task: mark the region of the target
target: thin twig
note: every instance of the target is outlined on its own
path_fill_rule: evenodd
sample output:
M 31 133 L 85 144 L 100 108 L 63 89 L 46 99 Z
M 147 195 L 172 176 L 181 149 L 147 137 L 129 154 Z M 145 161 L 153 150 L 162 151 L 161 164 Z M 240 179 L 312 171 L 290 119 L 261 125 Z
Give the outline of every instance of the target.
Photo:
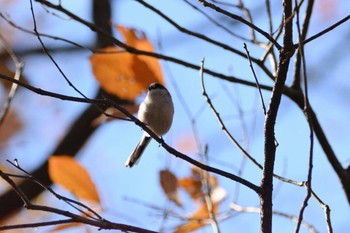
M 64 219 L 66 220 L 61 220 L 42 222 L 37 222 L 20 224 L 16 224 L 4 226 L 0 226 L 0 231 L 18 229 L 35 228 L 47 226 L 56 226 L 61 224 L 76 223 L 76 221 L 72 219 Z
M 296 226 L 295 233 L 299 233 L 301 222 L 303 218 L 303 214 L 308 204 L 309 199 L 311 198 L 312 188 L 312 181 L 313 159 L 314 137 L 312 119 L 310 109 L 309 99 L 308 94 L 308 83 L 306 67 L 306 61 L 304 51 L 304 46 L 302 43 L 298 48 L 298 53 L 300 54 L 302 65 L 302 72 L 304 79 L 304 110 L 308 123 L 310 135 L 309 161 L 309 164 L 307 178 L 307 193 L 304 200 L 299 213 L 298 221 Z M 302 41 L 302 35 L 299 18 L 299 7 L 296 11 L 296 26 L 298 34 L 299 41 Z M 297 0 L 295 0 L 295 4 L 297 7 Z
M 202 3 L 204 7 L 208 7 L 231 18 L 236 20 L 248 26 L 256 31 L 262 35 L 275 45 L 278 50 L 280 50 L 282 47 L 274 38 L 260 28 L 250 22 L 235 14 L 229 12 L 215 5 L 204 0 L 197 0 Z
M 271 7 L 270 0 L 265 0 L 265 4 L 268 18 L 269 27 L 269 31 L 272 36 L 273 30 L 274 32 L 273 27 L 273 23 L 272 18 Z
M 24 64 L 23 62 L 19 60 L 19 59 L 11 48 L 11 47 L 7 42 L 5 38 L 0 33 L 0 40 L 4 48 L 7 52 L 11 58 L 15 65 L 16 69 L 13 80 L 20 80 L 20 76 L 21 77 Z M 0 116 L 0 128 L 3 123 L 10 108 L 11 103 L 14 96 L 17 90 L 19 84 L 13 83 L 12 82 L 10 90 L 6 99 L 6 100 L 1 109 Z
M 204 11 L 199 8 L 193 4 L 188 0 L 184 0 L 184 2 L 185 2 L 189 5 L 194 9 L 203 15 L 211 22 L 217 27 L 222 29 L 222 30 L 226 32 L 232 36 L 240 39 L 244 41 L 251 41 L 252 43 L 252 40 L 244 37 L 236 33 L 232 32 L 233 31 L 229 29 L 216 20 Z
M 347 15 L 347 16 L 335 23 L 329 27 L 316 34 L 312 36 L 307 39 L 306 39 L 301 43 L 304 45 L 318 38 L 339 26 L 344 23 L 350 19 L 350 15 Z M 295 44 L 294 47 L 297 48 L 301 45 L 299 44 Z
M 0 177 L 8 183 L 22 200 L 26 209 L 30 210 L 34 210 L 41 211 L 48 213 L 52 213 L 62 217 L 67 217 L 68 220 L 60 220 L 63 221 L 67 221 L 71 220 L 71 222 L 77 222 L 97 227 L 100 229 L 112 229 L 124 231 L 150 233 L 156 233 L 153 231 L 128 225 L 111 222 L 102 218 L 100 219 L 94 219 L 76 214 L 69 211 L 43 205 L 37 205 L 32 203 L 23 191 L 17 185 L 11 178 L 11 174 L 4 173 L 1 169 L 0 171 Z M 28 228 L 32 224 L 32 227 L 47 226 L 51 224 L 56 225 L 60 223 L 56 221 L 52 221 L 42 225 L 38 225 L 39 223 L 30 223 L 26 224 L 22 224 L 22 228 L 24 227 Z M 11 226 L 0 226 L 0 230 L 4 230 L 13 229 L 20 225 L 13 225 Z M 36 182 L 41 184 L 40 180 L 35 180 Z M 28 178 L 36 179 L 32 177 L 28 177 Z
M 35 14 L 32 0 L 30 0 L 30 8 L 33 22 L 34 26 L 33 30 L 35 33 L 40 44 L 44 51 L 57 69 L 68 84 L 69 86 L 73 88 L 73 90 L 86 99 L 88 99 L 86 95 L 81 92 L 69 79 L 65 74 L 46 47 L 43 41 L 42 40 L 37 28 L 36 18 Z
M 205 87 L 202 82 L 202 86 L 203 94 L 206 99 L 209 106 L 213 112 L 219 123 L 221 127 L 224 132 L 228 137 L 236 146 L 241 152 L 244 155 L 259 168 L 262 170 L 263 166 L 252 157 L 239 143 L 228 130 L 221 117 L 212 103 L 206 91 Z M 284 182 L 299 186 L 303 186 L 303 182 L 299 182 L 289 179 L 282 177 L 278 175 L 274 174 L 273 176 L 278 179 Z M 203 73 L 202 69 L 199 73 Z
M 173 155 L 182 159 L 196 166 L 209 172 L 215 173 L 222 176 L 240 183 L 252 189 L 259 194 L 259 187 L 252 183 L 240 177 L 230 173 L 201 163 L 178 151 L 172 147 L 165 143 L 163 139 L 159 137 L 150 129 L 125 108 L 118 104 L 108 99 L 94 99 L 74 97 L 51 92 L 36 88 L 29 85 L 13 79 L 5 75 L 0 74 L 0 78 L 13 82 L 17 83 L 30 90 L 41 95 L 48 96 L 65 100 L 85 103 L 104 104 L 112 106 L 117 109 L 127 117 L 126 119 L 124 118 L 116 117 L 106 112 L 102 112 L 105 116 L 120 119 L 131 121 L 133 122 L 145 131 L 166 150 Z
M 220 233 L 220 231 L 214 208 L 214 204 L 218 205 L 218 203 L 213 203 L 212 196 L 213 189 L 210 184 L 209 181 L 210 177 L 208 173 L 200 169 L 202 187 L 203 189 L 205 203 L 206 203 L 209 215 L 209 217 L 211 221 L 211 225 L 214 233 Z M 206 145 L 204 151 L 203 155 L 205 164 L 208 164 L 208 145 Z M 204 66 L 204 59 L 201 65 Z
M 324 212 L 327 228 L 327 232 L 329 233 L 333 233 L 333 229 L 331 221 L 330 211 L 331 211 L 329 206 L 326 204 L 312 191 L 312 195 L 321 206 L 324 210 Z
M 49 192 L 53 195 L 59 200 L 61 200 L 75 209 L 86 216 L 93 219 L 103 219 L 98 213 L 89 207 L 82 203 L 72 199 L 63 196 L 57 193 L 50 187 L 41 183 L 38 179 L 33 176 L 19 165 L 18 161 L 15 158 L 15 162 L 14 162 L 7 160 L 7 162 L 8 162 L 22 172 L 27 175 L 25 178 L 28 179 L 37 184 Z M 81 207 L 87 210 L 88 212 L 85 211 L 77 207 L 77 206 Z M 92 213 L 95 217 L 90 214 L 88 213 Z
M 253 19 L 251 15 L 250 10 L 246 8 L 242 0 L 238 0 L 238 8 L 244 13 L 246 17 L 248 22 L 252 24 L 254 24 L 253 21 Z M 250 27 L 250 28 L 251 33 L 252 41 L 256 41 L 256 36 L 254 28 Z
M 305 40 L 306 36 L 307 35 L 310 23 L 313 10 L 314 2 L 314 0 L 310 0 L 307 4 L 303 23 L 302 27 L 301 34 L 298 40 L 300 44 L 302 42 L 301 41 Z M 297 53 L 296 56 L 295 60 L 293 80 L 290 88 L 301 91 L 301 65 L 302 61 L 301 57 L 301 53 Z M 301 5 L 300 5 L 295 9 L 296 13 L 300 9 Z
M 259 82 L 256 75 L 254 68 L 252 64 L 250 54 L 248 49 L 246 43 L 244 43 L 244 48 L 246 52 L 246 53 L 249 63 L 251 69 L 257 86 L 257 88 L 259 92 L 261 102 L 263 110 L 264 116 L 266 115 L 266 109 L 262 93 Z
M 151 10 L 155 13 L 157 14 L 176 28 L 180 31 L 187 34 L 199 39 L 203 40 L 207 42 L 220 47 L 224 49 L 234 53 L 242 57 L 245 57 L 245 53 L 225 44 L 210 38 L 208 36 L 198 33 L 189 30 L 181 26 L 174 21 L 161 11 L 155 8 L 155 7 L 148 3 L 144 1 L 140 0 L 135 0 L 139 3 Z M 264 64 L 259 61 L 259 59 L 253 58 L 252 57 L 252 61 L 257 64 L 263 69 L 264 69 Z
M 239 205 L 235 203 L 231 203 L 230 206 L 231 209 L 238 212 L 253 213 L 259 213 L 260 211 L 260 209 L 256 207 L 244 207 Z M 277 211 L 273 211 L 273 214 L 279 216 L 289 219 L 294 222 L 296 222 L 298 221 L 298 217 L 296 216 L 281 212 Z M 311 224 L 304 221 L 302 221 L 301 224 L 311 232 L 314 233 L 318 233 L 318 232 L 315 227 L 311 225 Z
M 73 41 L 63 38 L 43 33 L 39 33 L 40 36 L 43 37 L 49 38 L 55 40 L 61 41 L 76 46 L 76 47 L 86 49 L 92 52 L 94 52 L 93 50 L 87 47 Z M 31 30 L 24 28 L 20 26 L 15 23 L 2 13 L 0 11 L 0 17 L 4 19 L 9 25 L 23 32 L 36 36 L 37 34 Z
M 73 19 L 79 22 L 88 27 L 93 31 L 97 32 L 106 37 L 112 40 L 114 44 L 124 49 L 128 52 L 139 55 L 143 55 L 152 57 L 172 62 L 195 70 L 199 70 L 200 68 L 199 66 L 185 61 L 177 58 L 157 53 L 153 52 L 146 51 L 138 49 L 126 44 L 107 33 L 99 28 L 95 25 L 83 19 L 71 12 L 59 5 L 56 5 L 50 2 L 43 0 L 34 0 L 37 2 L 44 4 L 69 16 Z M 229 81 L 238 83 L 254 87 L 256 86 L 255 82 L 251 82 L 231 76 L 224 75 L 224 74 L 213 71 L 209 69 L 205 68 L 204 72 L 215 77 Z M 270 77 L 273 78 L 273 74 L 265 66 L 261 66 L 262 70 Z M 272 87 L 265 85 L 261 85 L 261 88 L 265 90 L 272 90 Z M 257 61 L 258 64 L 260 61 Z

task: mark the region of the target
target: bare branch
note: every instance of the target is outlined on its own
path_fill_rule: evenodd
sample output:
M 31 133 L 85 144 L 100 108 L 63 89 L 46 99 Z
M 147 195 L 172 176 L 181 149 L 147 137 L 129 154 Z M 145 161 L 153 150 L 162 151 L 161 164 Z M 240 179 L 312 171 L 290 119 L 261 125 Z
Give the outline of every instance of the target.
M 314 40 L 331 31 L 337 27 L 344 23 L 350 19 L 350 15 L 348 15 L 336 23 L 327 28 L 311 37 L 303 41 L 302 44 L 304 44 L 304 45 Z M 294 47 L 297 48 L 301 45 L 299 44 L 295 44 Z
M 25 206 L 28 210 L 32 210 L 41 211 L 48 213 L 52 213 L 64 217 L 69 218 L 65 220 L 60 220 L 48 222 L 38 223 L 31 223 L 16 225 L 4 226 L 0 226 L 0 230 L 16 229 L 20 228 L 37 227 L 44 226 L 61 224 L 65 223 L 74 222 L 81 223 L 97 227 L 100 229 L 113 229 L 117 230 L 126 231 L 146 233 L 156 233 L 153 231 L 124 224 L 114 223 L 102 218 L 100 219 L 95 219 L 88 217 L 79 215 L 66 210 L 62 210 L 57 208 L 43 205 L 39 205 L 33 204 L 22 190 L 17 185 L 11 178 L 12 174 L 5 173 L 0 169 L 0 177 L 6 181 L 16 192 L 23 202 Z M 41 182 L 30 176 L 27 176 L 28 179 L 34 179 L 36 183 L 38 183 L 44 186 Z M 85 205 L 81 203 L 81 206 Z
M 197 0 L 202 3 L 204 7 L 208 7 L 231 18 L 237 20 L 242 23 L 248 26 L 258 32 L 266 38 L 275 45 L 278 50 L 279 50 L 282 48 L 280 44 L 272 37 L 267 33 L 255 25 L 246 20 L 241 17 L 231 13 L 219 7 L 204 0 Z
M 42 90 L 20 82 L 4 75 L 0 74 L 0 78 L 2 78 L 6 80 L 15 82 L 39 94 L 52 97 L 57 98 L 64 100 L 75 101 L 84 103 L 105 104 L 113 106 L 121 112 L 137 125 L 147 132 L 148 134 L 170 153 L 196 166 L 209 172 L 212 172 L 227 178 L 238 182 L 252 189 L 259 194 L 259 187 L 251 183 L 250 182 L 232 174 L 210 166 L 205 165 L 199 162 L 176 150 L 163 141 L 164 140 L 156 135 L 156 134 L 143 123 L 136 118 L 132 113 L 128 112 L 128 110 L 121 106 L 108 99 L 97 100 L 86 98 L 81 98 L 63 95 Z M 106 112 L 102 112 L 105 116 L 116 118 L 115 116 L 111 115 Z M 121 118 L 116 117 L 120 120 Z
M 293 43 L 293 31 L 292 20 L 290 20 L 292 13 L 292 5 L 291 0 L 283 0 L 284 11 L 283 9 L 284 17 L 284 28 L 283 49 L 280 50 L 280 57 L 278 71 L 274 87 L 265 119 L 264 134 L 264 163 L 263 174 L 261 182 L 261 193 L 260 197 L 261 213 L 261 232 L 266 233 L 272 233 L 272 201 L 273 179 L 275 160 L 276 153 L 275 136 L 275 126 L 278 112 L 281 100 L 281 98 L 287 75 L 290 59 L 294 52 Z
M 300 56 L 302 64 L 302 72 L 304 79 L 304 92 L 305 90 L 304 99 L 304 111 L 308 122 L 310 134 L 310 138 L 309 161 L 309 165 L 307 179 L 307 193 L 304 200 L 300 210 L 297 224 L 295 232 L 297 233 L 299 232 L 301 223 L 303 218 L 303 214 L 308 204 L 308 200 L 310 199 L 312 191 L 312 181 L 313 159 L 314 136 L 312 120 L 308 94 L 308 83 L 306 67 L 306 61 L 304 51 L 304 45 L 302 44 L 299 48 L 298 52 Z M 299 15 L 299 7 L 296 10 L 296 24 L 298 33 L 299 41 L 302 41 L 303 35 L 301 31 Z M 297 7 L 297 0 L 295 0 L 295 4 Z
M 266 115 L 266 109 L 262 93 L 259 82 L 256 75 L 255 71 L 252 64 L 250 54 L 248 49 L 246 43 L 244 43 L 244 48 L 246 51 L 246 53 L 249 63 L 251 69 L 257 86 L 257 88 L 259 92 L 261 102 L 263 110 L 264 116 Z
M 92 30 L 97 32 L 111 39 L 115 44 L 115 45 L 119 46 L 124 49 L 128 52 L 139 55 L 143 55 L 153 57 L 164 60 L 172 62 L 195 70 L 199 70 L 200 66 L 169 56 L 157 53 L 140 50 L 126 44 L 115 38 L 111 35 L 102 30 L 98 27 L 92 23 L 88 22 L 59 5 L 54 4 L 45 0 L 34 0 L 45 5 L 62 12 L 66 14 L 70 17 L 88 27 Z M 221 79 L 246 85 L 254 87 L 256 86 L 255 82 L 251 82 L 231 76 L 224 75 L 220 73 L 213 71 L 209 69 L 204 69 L 204 72 L 210 75 L 217 77 Z M 273 76 L 269 70 L 265 67 L 260 66 L 269 77 L 273 78 Z M 273 90 L 270 86 L 265 85 L 261 85 L 261 88 L 265 90 Z
M 333 229 L 331 221 L 330 212 L 331 211 L 329 206 L 322 201 L 316 194 L 313 190 L 312 192 L 312 196 L 314 197 L 324 210 L 325 217 L 327 228 L 327 232 L 329 233 L 333 233 Z
M 232 210 L 240 212 L 253 213 L 259 213 L 260 211 L 260 209 L 256 207 L 243 207 L 235 203 L 231 203 L 230 206 Z M 279 216 L 289 219 L 292 221 L 297 222 L 299 217 L 292 215 L 277 211 L 273 211 L 273 214 Z M 311 232 L 314 233 L 318 233 L 318 232 L 315 228 L 315 227 L 308 223 L 304 221 L 302 221 L 301 224 Z

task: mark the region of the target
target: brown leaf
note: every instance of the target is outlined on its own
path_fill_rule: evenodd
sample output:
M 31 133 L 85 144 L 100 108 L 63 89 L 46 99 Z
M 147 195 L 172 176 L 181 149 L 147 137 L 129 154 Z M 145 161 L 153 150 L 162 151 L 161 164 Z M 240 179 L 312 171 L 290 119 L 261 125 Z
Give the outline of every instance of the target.
M 160 173 L 160 183 L 163 190 L 166 195 L 170 201 L 173 201 L 176 205 L 181 206 L 182 206 L 182 202 L 179 195 L 177 191 L 178 185 L 177 179 L 175 175 L 171 172 L 168 170 L 161 170 Z
M 66 189 L 71 192 L 79 198 L 93 201 L 100 202 L 99 196 L 95 186 L 89 175 L 88 171 L 83 167 L 75 160 L 71 156 L 63 155 L 57 156 L 51 156 L 49 159 L 49 173 L 50 177 L 55 184 L 63 186 Z
M 15 112 L 14 112 L 10 109 L 7 113 L 7 114 L 1 126 L 0 127 L 0 141 L 3 143 L 8 140 L 19 131 L 21 130 L 23 126 L 22 122 Z
M 190 215 L 189 220 L 184 224 L 182 224 L 177 227 L 175 232 L 178 233 L 192 232 L 201 228 L 209 224 L 210 223 L 209 218 L 209 212 L 206 204 L 202 203 L 199 207 L 194 213 Z M 213 213 L 216 215 L 218 212 L 218 203 L 213 203 Z
M 150 83 L 157 82 L 164 84 L 163 77 L 158 59 L 153 58 L 151 57 L 135 55 L 121 50 L 116 47 L 108 47 L 100 51 L 104 53 L 96 53 L 91 56 L 90 59 L 94 75 L 102 88 L 108 92 L 122 99 L 130 101 L 134 101 L 143 91 L 147 89 Z M 137 35 L 134 29 L 128 29 L 122 26 L 118 26 L 117 28 L 122 34 L 127 44 L 138 49 L 153 52 L 154 50 L 152 45 L 142 33 L 142 37 Z

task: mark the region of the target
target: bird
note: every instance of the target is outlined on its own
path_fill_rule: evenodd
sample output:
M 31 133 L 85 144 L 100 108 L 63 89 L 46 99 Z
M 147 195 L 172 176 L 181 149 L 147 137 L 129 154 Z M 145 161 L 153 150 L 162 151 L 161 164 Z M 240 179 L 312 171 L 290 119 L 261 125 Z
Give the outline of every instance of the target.
M 158 83 L 151 83 L 148 88 L 148 91 L 146 96 L 142 103 L 140 104 L 138 112 L 138 116 L 139 120 L 145 124 L 149 128 L 159 137 L 161 137 L 168 132 L 172 124 L 174 112 L 174 107 L 173 103 L 172 98 L 168 90 L 162 85 Z M 150 135 L 146 132 L 144 132 L 139 142 L 126 161 L 125 166 L 130 168 L 138 163 L 144 151 L 151 140 Z

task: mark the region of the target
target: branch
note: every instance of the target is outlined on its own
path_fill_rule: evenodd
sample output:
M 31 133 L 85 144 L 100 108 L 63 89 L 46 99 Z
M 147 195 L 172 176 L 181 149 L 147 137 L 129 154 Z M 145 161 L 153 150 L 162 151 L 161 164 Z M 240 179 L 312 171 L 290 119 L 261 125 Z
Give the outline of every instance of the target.
M 284 30 L 283 47 L 280 51 L 280 57 L 277 76 L 275 82 L 265 120 L 264 133 L 264 165 L 263 174 L 261 182 L 261 193 L 260 197 L 261 213 L 261 232 L 266 233 L 272 233 L 272 202 L 273 180 L 274 168 L 276 151 L 275 138 L 275 126 L 276 120 L 287 75 L 290 59 L 294 52 L 293 43 L 293 30 L 291 15 L 292 17 L 292 5 L 291 0 L 283 0 L 284 20 Z
M 304 110 L 308 123 L 310 135 L 309 161 L 309 165 L 307 177 L 307 192 L 300 210 L 297 224 L 295 232 L 299 232 L 304 212 L 308 204 L 309 199 L 311 198 L 312 190 L 312 182 L 313 160 L 314 136 L 314 134 L 310 108 L 308 93 L 308 83 L 306 67 L 306 60 L 304 52 L 304 46 L 302 43 L 298 51 L 299 58 L 302 65 L 302 72 L 304 79 Z M 299 20 L 299 7 L 296 10 L 296 24 L 298 33 L 299 41 L 302 41 L 303 35 L 305 38 L 306 31 L 301 32 L 300 24 Z M 304 26 L 308 27 L 309 19 L 304 21 Z M 297 7 L 297 1 L 295 0 L 295 4 Z M 311 16 L 311 12 L 309 12 L 309 16 Z M 303 29 L 308 30 L 304 27 Z
M 106 37 L 108 37 L 112 40 L 114 44 L 124 49 L 128 52 L 138 55 L 143 55 L 152 57 L 172 62 L 176 64 L 196 70 L 200 70 L 200 66 L 169 56 L 157 53 L 146 51 L 140 50 L 126 44 L 115 38 L 110 34 L 107 33 L 92 23 L 88 22 L 64 8 L 60 5 L 56 5 L 52 3 L 45 0 L 35 0 L 35 1 L 43 4 L 51 8 L 59 11 L 65 14 L 78 22 L 79 22 L 88 27 L 93 31 L 97 32 Z M 256 86 L 255 82 L 251 82 L 231 76 L 224 75 L 216 72 L 209 69 L 204 69 L 204 72 L 208 74 L 219 78 L 225 80 L 232 82 L 238 83 L 249 86 L 254 87 Z M 261 85 L 261 89 L 268 90 L 273 90 L 270 86 L 265 85 Z M 268 71 L 267 75 L 274 77 L 267 69 L 263 71 L 265 72 Z
M 31 90 L 37 91 L 39 94 L 56 98 L 72 101 L 76 101 L 84 103 L 88 103 L 92 102 L 98 104 L 100 104 L 106 107 L 109 106 L 113 106 L 126 116 L 129 120 L 133 122 L 145 131 L 155 140 L 170 153 L 202 169 L 222 176 L 240 183 L 250 188 L 259 194 L 259 187 L 251 183 L 250 182 L 232 174 L 210 166 L 201 163 L 178 151 L 165 143 L 163 139 L 159 137 L 150 129 L 125 108 L 109 99 L 100 99 L 102 100 L 94 99 L 88 99 L 68 96 L 50 92 L 40 89 L 29 86 L 31 85 L 24 84 L 19 81 L 14 81 L 17 83 L 24 86 Z M 7 80 L 12 81 L 15 80 L 4 75 L 0 74 L 0 78 Z M 107 117 L 111 117 L 115 118 L 114 116 L 107 113 L 103 112 Z M 56 154 L 63 154 L 61 153 L 53 153 Z
M 219 7 L 204 0 L 197 0 L 202 3 L 204 7 L 208 7 L 231 18 L 236 20 L 248 26 L 258 32 L 266 38 L 275 45 L 278 50 L 280 50 L 282 47 L 275 39 L 266 32 L 261 29 L 255 25 L 239 16 L 238 16 L 227 11 Z
M 20 229 L 32 227 L 38 227 L 45 226 L 54 225 L 73 222 L 86 224 L 92 226 L 98 227 L 100 229 L 112 229 L 124 231 L 140 232 L 145 233 L 154 233 L 156 232 L 124 224 L 114 223 L 102 218 L 96 219 L 89 217 L 79 215 L 66 210 L 59 209 L 54 207 L 33 204 L 30 199 L 16 183 L 12 180 L 11 176 L 19 177 L 17 175 L 6 173 L 0 170 L 0 177 L 6 181 L 13 189 L 21 199 L 24 205 L 28 210 L 42 211 L 47 213 L 51 213 L 69 218 L 65 220 L 61 220 L 46 222 L 21 224 L 5 226 L 0 226 L 0 230 L 16 229 Z M 26 176 L 27 179 L 34 181 L 41 186 L 46 186 L 38 180 L 31 176 Z M 56 196 L 57 195 L 49 190 L 47 190 Z M 84 206 L 84 204 L 80 203 L 80 206 Z
M 259 213 L 260 211 L 260 209 L 256 207 L 243 207 L 237 204 L 232 202 L 230 205 L 230 208 L 235 211 L 239 212 L 252 213 Z M 279 216 L 289 219 L 292 221 L 296 222 L 298 221 L 298 217 L 296 216 L 281 212 L 277 211 L 273 211 L 273 214 Z M 311 232 L 314 233 L 318 233 L 318 232 L 315 228 L 315 227 L 308 223 L 304 221 L 302 221 L 302 225 L 306 228 Z
M 308 3 L 305 15 L 303 24 L 302 31 L 300 34 L 298 41 L 300 42 L 305 40 L 309 27 L 310 22 L 313 8 L 314 4 L 314 0 L 309 0 Z M 301 83 L 300 85 L 301 79 L 301 54 L 298 52 L 296 55 L 295 63 L 294 68 L 294 78 L 290 88 L 292 88 L 296 90 L 300 90 L 301 88 Z M 297 6 L 296 9 L 297 15 L 301 6 Z
M 63 38 L 46 34 L 44 33 L 37 33 L 42 37 L 44 37 L 49 38 L 55 40 L 61 41 L 72 45 L 79 48 L 83 48 L 88 50 L 92 52 L 94 52 L 94 51 L 87 47 L 73 41 Z M 36 36 L 37 34 L 31 30 L 29 30 L 18 25 L 9 19 L 7 15 L 6 17 L 1 11 L 0 13 L 0 17 L 4 19 L 9 25 L 23 32 Z M 39 51 L 42 52 L 42 50 Z
M 254 69 L 252 64 L 250 54 L 248 48 L 247 50 L 247 46 L 245 42 L 244 44 L 244 48 L 246 51 L 246 55 L 248 59 L 250 67 L 252 71 L 256 84 L 257 88 L 259 92 L 261 102 L 263 110 L 264 116 L 266 116 L 266 109 L 263 97 L 261 90 L 260 85 L 258 80 Z
M 67 154 L 73 156 L 75 156 L 82 146 L 91 135 L 96 130 L 97 126 L 92 124 L 95 119 L 100 116 L 103 111 L 110 105 L 106 104 L 99 104 L 100 109 L 98 109 L 96 104 L 91 104 L 91 100 L 87 98 L 83 100 L 90 104 L 88 108 L 74 121 L 72 123 L 66 134 L 58 144 L 51 154 Z M 1 195 L 0 200 L 0 218 L 7 216 L 22 207 L 23 205 L 17 194 L 13 190 L 9 190 Z M 50 185 L 52 182 L 48 175 L 48 164 L 46 160 L 41 164 L 40 164 L 32 174 L 36 177 L 38 177 L 43 184 Z M 23 190 L 25 190 L 29 199 L 33 198 L 43 191 L 42 187 L 33 186 L 32 183 L 25 180 L 18 186 Z M 34 90 L 41 94 L 49 94 L 59 98 L 73 101 L 78 100 L 74 97 L 69 97 L 62 95 L 57 95 L 38 89 Z M 118 100 L 114 97 L 109 95 L 102 90 L 99 90 L 95 98 L 101 98 L 102 96 L 106 96 L 114 100 L 118 103 L 122 103 L 122 101 Z M 96 2 L 101 3 L 109 0 L 99 0 Z M 104 14 L 111 9 L 107 8 L 104 12 Z M 10 77 L 9 81 L 14 81 Z M 2 79 L 5 76 L 1 75 Z
M 311 37 L 303 41 L 302 44 L 304 44 L 304 45 L 318 38 L 332 30 L 344 23 L 350 19 L 350 15 L 348 15 L 336 23 L 327 28 Z M 299 44 L 295 44 L 294 47 L 297 48 L 301 45 Z
M 167 56 L 161 54 L 138 50 L 129 46 L 114 38 L 109 34 L 95 26 L 95 25 L 84 20 L 65 9 L 59 5 L 55 5 L 47 1 L 43 0 L 35 0 L 47 6 L 60 11 L 66 14 L 75 20 L 87 26 L 93 31 L 98 32 L 107 37 L 111 37 L 113 41 L 116 45 L 120 46 L 129 52 L 139 55 L 144 55 L 153 57 L 169 61 L 192 69 L 199 70 L 200 67 L 191 63 L 186 62 L 182 60 Z M 314 125 L 313 126 L 317 137 L 320 142 L 323 149 L 334 170 L 335 170 L 342 183 L 344 189 L 349 202 L 350 204 L 350 174 L 346 173 L 339 162 L 322 129 L 314 112 L 312 112 L 312 116 Z M 223 75 L 223 74 L 212 71 L 213 70 L 204 69 L 203 72 L 226 81 L 232 82 L 254 87 L 256 86 L 255 82 L 250 82 L 230 76 Z M 283 93 L 293 100 L 299 107 L 303 108 L 303 96 L 301 92 L 296 91 L 291 88 L 284 86 Z M 273 89 L 269 86 L 265 85 L 260 85 L 262 90 L 267 90 L 271 91 Z M 336 25 L 337 25 L 348 20 L 350 16 L 348 16 Z M 294 51 L 289 51 L 292 53 L 287 56 L 292 56 Z M 309 39 L 303 43 L 308 43 L 310 39 Z M 295 48 L 299 45 L 294 45 Z

